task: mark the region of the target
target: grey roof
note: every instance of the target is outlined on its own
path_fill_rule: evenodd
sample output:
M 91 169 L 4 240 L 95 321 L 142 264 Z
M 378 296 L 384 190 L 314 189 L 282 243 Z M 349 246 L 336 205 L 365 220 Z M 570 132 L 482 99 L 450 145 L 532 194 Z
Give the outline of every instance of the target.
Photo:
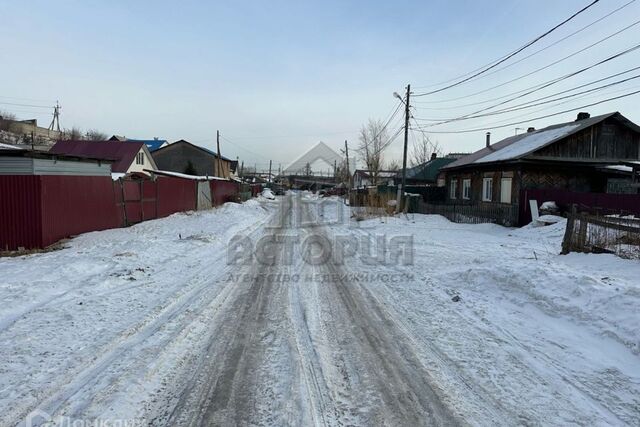
M 525 157 L 533 152 L 556 142 L 566 137 L 612 117 L 633 130 L 640 133 L 640 127 L 623 116 L 618 111 L 581 120 L 552 125 L 538 130 L 509 137 L 457 160 L 441 169 L 450 169 L 476 163 L 500 162 L 517 160 Z

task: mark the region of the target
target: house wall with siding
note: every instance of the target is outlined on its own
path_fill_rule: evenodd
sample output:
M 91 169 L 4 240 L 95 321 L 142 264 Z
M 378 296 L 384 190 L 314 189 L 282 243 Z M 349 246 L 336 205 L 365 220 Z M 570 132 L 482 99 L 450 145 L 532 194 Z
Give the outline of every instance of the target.
M 632 160 L 640 158 L 640 135 L 612 119 L 609 119 L 583 130 L 560 141 L 538 150 L 529 157 L 593 160 Z

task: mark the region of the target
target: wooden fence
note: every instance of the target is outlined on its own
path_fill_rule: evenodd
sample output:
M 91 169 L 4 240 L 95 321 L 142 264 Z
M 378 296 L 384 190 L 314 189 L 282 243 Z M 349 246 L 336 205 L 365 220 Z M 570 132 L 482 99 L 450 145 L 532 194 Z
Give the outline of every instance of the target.
M 518 207 L 514 205 L 505 205 L 492 203 L 480 204 L 436 204 L 419 202 L 417 208 L 417 213 L 442 215 L 453 222 L 474 224 L 485 223 L 494 223 L 506 226 L 516 226 L 518 223 Z
M 612 253 L 624 258 L 640 259 L 640 219 L 634 217 L 602 216 L 574 212 L 569 215 L 562 246 L 562 254 L 573 252 Z

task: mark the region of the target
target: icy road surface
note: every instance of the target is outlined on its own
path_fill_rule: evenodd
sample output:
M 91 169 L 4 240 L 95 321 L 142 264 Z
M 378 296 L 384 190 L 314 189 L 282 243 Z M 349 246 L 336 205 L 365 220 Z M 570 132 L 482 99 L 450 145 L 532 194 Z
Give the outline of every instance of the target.
M 603 255 L 557 255 L 564 223 L 542 228 L 508 229 L 492 225 L 453 224 L 440 217 L 419 215 L 356 222 L 337 198 L 322 202 L 307 195 L 227 205 L 211 211 L 176 215 L 124 229 L 85 234 L 69 242 L 64 250 L 0 261 L 0 425 L 91 425 L 102 420 L 117 425 L 181 426 L 186 425 L 511 425 L 518 424 L 639 425 L 640 417 L 640 263 Z M 330 246 L 333 253 L 325 260 L 320 255 Z

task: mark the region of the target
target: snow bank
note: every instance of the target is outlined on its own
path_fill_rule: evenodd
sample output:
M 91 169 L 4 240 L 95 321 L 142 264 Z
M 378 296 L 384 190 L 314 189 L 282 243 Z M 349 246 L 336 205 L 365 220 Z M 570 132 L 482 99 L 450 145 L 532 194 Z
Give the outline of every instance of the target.
M 154 354 L 164 369 L 172 370 L 184 358 L 189 357 L 193 342 L 185 341 L 195 326 L 206 331 L 206 322 L 196 326 L 201 303 L 206 305 L 224 287 L 217 278 L 226 268 L 226 245 L 235 233 L 255 231 L 270 212 L 254 199 L 242 204 L 228 203 L 214 210 L 179 213 L 163 219 L 148 221 L 127 228 L 87 233 L 69 241 L 62 250 L 12 258 L 0 258 L 0 302 L 0 400 L 0 425 L 12 425 L 21 420 L 38 404 L 48 411 L 59 411 L 64 396 L 76 396 L 72 400 L 78 405 L 89 404 L 86 400 L 98 389 L 108 388 L 129 390 L 125 397 L 100 392 L 102 402 L 93 402 L 99 407 L 108 407 L 118 400 L 119 415 L 131 410 L 133 415 L 140 407 L 129 408 L 123 402 L 148 399 L 156 384 L 146 354 Z M 140 372 L 147 372 L 145 379 L 139 378 Z M 109 387 L 100 383 L 112 381 Z
M 413 341 L 424 365 L 429 367 L 448 404 L 457 409 L 463 418 L 476 425 L 553 424 L 603 425 L 640 424 L 640 310 L 640 263 L 605 255 L 581 254 L 559 255 L 566 219 L 545 227 L 528 226 L 520 229 L 509 229 L 489 224 L 475 225 L 453 223 L 437 215 L 410 215 L 405 217 L 363 221 L 344 230 L 361 225 L 355 232 L 372 237 L 412 235 L 414 240 L 413 278 L 400 283 L 375 281 L 365 285 Z M 396 266 L 366 266 L 352 263 L 349 269 L 379 274 L 408 271 Z

